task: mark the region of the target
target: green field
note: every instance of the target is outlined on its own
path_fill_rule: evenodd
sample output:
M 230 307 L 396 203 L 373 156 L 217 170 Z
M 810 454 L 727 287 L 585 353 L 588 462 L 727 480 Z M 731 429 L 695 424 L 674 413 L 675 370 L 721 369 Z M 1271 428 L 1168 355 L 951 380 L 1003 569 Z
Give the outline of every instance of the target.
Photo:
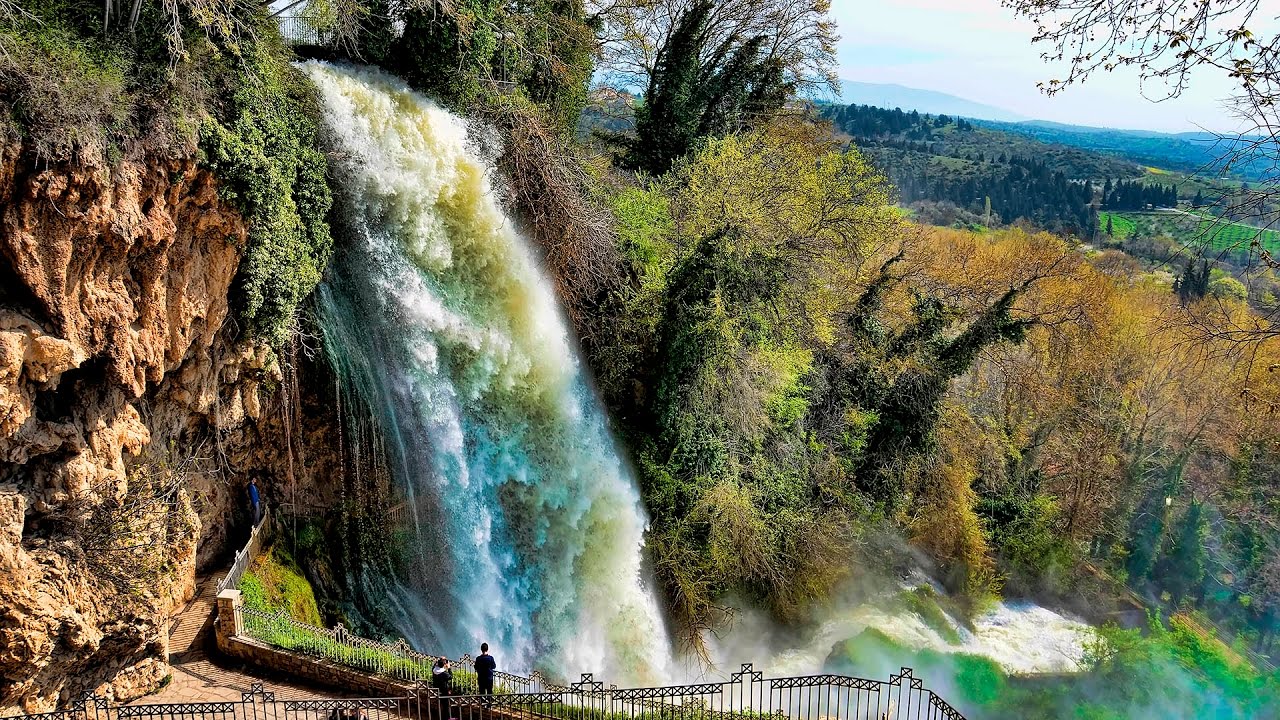
M 1105 233 L 1108 217 L 1112 223 L 1112 237 L 1117 241 L 1124 241 L 1137 234 L 1146 237 L 1169 236 L 1184 246 L 1220 252 L 1245 253 L 1256 237 L 1264 248 L 1274 255 L 1280 255 L 1280 232 L 1272 230 L 1262 230 L 1241 224 L 1219 219 L 1200 210 L 1198 220 L 1188 215 L 1171 212 L 1133 212 L 1121 213 L 1099 212 L 1099 231 Z
M 1137 224 L 1132 216 L 1119 213 L 1100 212 L 1098 216 L 1099 220 L 1099 231 L 1105 234 L 1107 225 L 1108 218 L 1110 218 L 1112 223 L 1112 237 L 1117 241 L 1123 241 L 1132 235 L 1137 227 Z

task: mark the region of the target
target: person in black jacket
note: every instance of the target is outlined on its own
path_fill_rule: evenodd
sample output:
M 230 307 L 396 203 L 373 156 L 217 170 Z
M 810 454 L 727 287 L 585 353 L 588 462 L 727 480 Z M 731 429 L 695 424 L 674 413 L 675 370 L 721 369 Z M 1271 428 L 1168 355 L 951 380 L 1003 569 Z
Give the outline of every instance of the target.
M 432 669 L 432 684 L 439 691 L 441 695 L 446 695 L 451 694 L 453 683 L 451 667 L 450 663 L 447 658 L 442 656 L 436 662 Z
M 489 648 L 487 643 L 481 643 L 481 653 L 475 660 L 474 665 L 476 672 L 479 691 L 480 695 L 493 695 L 494 673 L 496 669 L 496 660 L 488 653 Z

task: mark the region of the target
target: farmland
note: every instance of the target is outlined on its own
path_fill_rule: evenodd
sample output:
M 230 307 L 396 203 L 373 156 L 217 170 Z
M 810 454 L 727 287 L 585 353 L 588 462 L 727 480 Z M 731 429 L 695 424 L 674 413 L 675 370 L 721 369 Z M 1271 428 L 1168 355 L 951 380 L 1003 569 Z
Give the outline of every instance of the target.
M 1265 230 L 1217 218 L 1202 211 L 1169 211 L 1150 212 L 1099 213 L 1099 232 L 1104 233 L 1109 218 L 1112 225 L 1112 237 L 1117 241 L 1168 236 L 1184 246 L 1217 253 L 1236 254 L 1244 253 L 1257 238 L 1263 248 L 1275 255 L 1280 253 L 1280 233 L 1274 230 Z

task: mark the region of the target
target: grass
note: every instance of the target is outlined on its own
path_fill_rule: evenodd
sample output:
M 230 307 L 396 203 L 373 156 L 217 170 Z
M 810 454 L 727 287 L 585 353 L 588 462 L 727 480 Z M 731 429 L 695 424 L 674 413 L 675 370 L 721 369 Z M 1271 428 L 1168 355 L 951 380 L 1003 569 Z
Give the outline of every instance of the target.
M 1196 235 L 1211 248 L 1217 251 L 1233 249 L 1243 250 L 1248 248 L 1256 238 L 1263 248 L 1273 253 L 1280 251 L 1280 233 L 1273 230 L 1265 230 L 1221 219 L 1202 210 L 1194 210 L 1193 213 L 1203 218 L 1196 226 Z
M 1104 233 L 1108 218 L 1112 221 L 1112 236 L 1117 242 L 1126 240 L 1137 234 L 1147 237 L 1167 235 L 1183 246 L 1217 252 L 1246 253 L 1256 237 L 1263 248 L 1274 254 L 1280 254 L 1280 232 L 1272 230 L 1263 230 L 1218 218 L 1204 211 L 1193 211 L 1200 219 L 1172 212 L 1102 212 L 1098 214 L 1100 231 Z
M 1123 241 L 1133 234 L 1136 228 L 1136 223 L 1132 217 L 1120 213 L 1100 212 L 1098 215 L 1100 232 L 1101 230 L 1105 234 L 1108 217 L 1112 223 L 1112 237 L 1117 241 Z
M 300 624 L 284 616 L 262 617 L 254 613 L 245 613 L 243 619 L 245 632 L 249 637 L 281 649 L 327 660 L 372 673 L 406 679 L 417 679 L 430 682 L 432 666 L 436 658 L 428 656 L 420 658 L 398 653 L 390 649 L 375 647 L 362 647 L 337 641 L 325 630 Z M 454 667 L 453 674 L 454 686 L 465 692 L 476 690 L 475 673 Z
M 313 588 L 303 575 L 298 565 L 285 548 L 276 544 L 268 548 L 257 557 L 242 577 L 238 586 L 246 606 L 253 609 L 271 612 L 283 611 L 295 620 L 319 626 L 322 622 Z

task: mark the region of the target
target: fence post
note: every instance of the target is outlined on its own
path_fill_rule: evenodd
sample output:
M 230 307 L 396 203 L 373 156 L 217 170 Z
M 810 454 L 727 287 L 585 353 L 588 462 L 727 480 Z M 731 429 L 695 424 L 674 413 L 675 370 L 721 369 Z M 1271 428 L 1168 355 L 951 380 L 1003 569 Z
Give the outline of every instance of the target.
M 220 592 L 217 597 L 217 611 L 216 632 L 217 646 L 221 649 L 225 647 L 228 639 L 243 635 L 243 621 L 241 613 L 242 602 L 241 591 L 234 589 L 227 589 Z

